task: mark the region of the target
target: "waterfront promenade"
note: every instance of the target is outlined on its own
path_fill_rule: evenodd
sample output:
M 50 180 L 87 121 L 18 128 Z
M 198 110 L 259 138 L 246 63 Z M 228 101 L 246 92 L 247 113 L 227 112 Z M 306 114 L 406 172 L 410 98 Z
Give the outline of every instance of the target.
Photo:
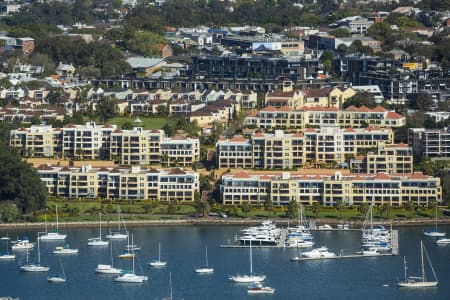
M 243 225 L 254 225 L 258 224 L 267 219 L 259 218 L 226 218 L 226 219 L 214 217 L 200 218 L 193 218 L 184 216 L 177 219 L 166 219 L 162 218 L 158 220 L 126 220 L 126 225 L 131 227 L 140 226 L 183 226 L 210 225 L 214 226 Z M 396 219 L 374 220 L 374 225 L 397 226 L 418 226 L 431 224 L 435 224 L 435 219 L 431 218 L 418 218 L 414 219 Z M 365 220 L 350 220 L 326 218 L 311 220 L 317 225 L 329 224 L 334 227 L 339 224 L 349 224 L 351 229 L 360 229 Z M 0 229 L 9 229 L 42 228 L 46 227 L 44 222 L 23 222 L 21 223 L 0 223 Z M 94 227 L 98 227 L 98 222 L 94 221 L 79 221 L 75 222 L 61 222 L 59 227 L 81 228 Z M 281 218 L 269 218 L 281 226 L 298 223 L 296 219 Z M 118 225 L 118 221 L 107 221 L 102 222 L 105 227 Z M 438 224 L 450 224 L 450 218 L 443 218 L 438 220 Z M 52 227 L 54 224 L 50 222 L 48 227 Z

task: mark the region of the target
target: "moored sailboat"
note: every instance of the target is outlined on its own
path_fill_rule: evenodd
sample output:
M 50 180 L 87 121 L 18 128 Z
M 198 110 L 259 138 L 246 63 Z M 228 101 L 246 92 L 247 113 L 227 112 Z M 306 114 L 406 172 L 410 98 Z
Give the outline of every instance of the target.
M 59 223 L 58 212 L 58 208 L 56 205 L 56 229 L 51 231 L 48 231 L 47 224 L 46 215 L 44 215 L 45 219 L 45 234 L 41 235 L 39 238 L 40 240 L 45 241 L 54 241 L 65 240 L 67 236 L 67 234 L 63 234 L 59 233 Z
M 152 260 L 149 264 L 150 266 L 155 267 L 163 267 L 167 265 L 167 262 L 165 261 L 161 261 L 161 245 L 159 241 L 158 246 L 158 259 L 156 260 Z
M 404 273 L 405 277 L 404 281 L 399 282 L 398 285 L 400 287 L 421 288 L 426 287 L 434 287 L 438 285 L 437 277 L 428 255 L 422 241 L 420 241 L 421 261 L 421 276 L 417 277 L 411 276 L 407 276 L 407 270 L 406 259 L 404 256 Z M 426 277 L 424 263 L 424 251 L 435 280 L 429 281 Z
M 214 269 L 208 266 L 208 254 L 207 247 L 205 244 L 205 267 L 203 267 L 195 269 L 195 272 L 201 274 L 209 274 L 214 272 Z
M 63 266 L 61 262 L 61 259 L 58 255 L 58 265 L 61 271 L 61 273 L 58 277 L 58 275 L 49 277 L 47 278 L 48 282 L 57 283 L 62 283 L 66 282 L 66 278 L 65 273 Z
M 128 232 L 124 223 L 121 217 L 121 213 L 120 206 L 118 206 L 117 215 L 118 213 L 118 231 L 115 232 L 111 231 L 110 232 L 105 238 L 117 240 L 120 239 L 127 239 L 128 237 Z M 125 233 L 122 233 L 121 230 L 121 223 L 122 223 L 125 230 Z
M 98 264 L 96 269 L 96 273 L 101 274 L 120 274 L 122 271 L 122 269 L 116 268 L 114 266 L 114 261 L 112 249 L 112 242 L 110 245 L 110 255 L 111 263 L 110 265 L 104 264 Z
M 94 238 L 90 238 L 88 241 L 88 246 L 106 246 L 110 243 L 109 242 L 102 239 L 102 224 L 101 217 L 102 215 L 100 211 L 99 216 L 99 236 Z
M 436 202 L 435 204 L 435 228 L 424 231 L 424 235 L 432 237 L 443 237 L 447 234 L 444 232 L 440 232 L 438 231 L 437 218 L 437 210 L 438 206 Z
M 113 280 L 117 282 L 128 283 L 143 283 L 143 282 L 148 280 L 148 277 L 143 275 L 139 275 L 135 274 L 135 257 L 133 252 L 132 267 L 132 271 L 129 271 L 123 272 Z M 132 244 L 133 242 L 133 235 L 132 237 Z
M 249 253 L 250 261 L 250 273 L 248 274 L 241 275 L 239 274 L 234 276 L 230 276 L 229 279 L 234 282 L 237 283 L 250 283 L 261 282 L 265 280 L 266 276 L 261 274 L 257 274 L 253 273 L 252 253 L 252 247 L 250 242 L 250 255 Z
M 38 235 L 37 244 L 37 248 L 38 262 L 35 264 L 29 262 L 29 252 L 27 248 L 26 259 L 26 264 L 22 265 L 20 268 L 21 271 L 26 272 L 47 272 L 49 269 L 50 268 L 46 266 L 42 266 L 40 263 L 40 252 L 39 233 Z

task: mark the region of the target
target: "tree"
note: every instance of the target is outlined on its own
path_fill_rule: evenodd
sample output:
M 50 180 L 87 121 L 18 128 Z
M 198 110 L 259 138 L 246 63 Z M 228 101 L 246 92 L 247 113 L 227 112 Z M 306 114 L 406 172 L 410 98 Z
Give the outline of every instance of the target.
M 148 204 L 144 204 L 142 205 L 142 209 L 143 209 L 145 214 L 147 214 L 152 211 L 152 207 L 151 204 L 146 203 Z
M 334 54 L 329 51 L 324 51 L 321 57 L 320 58 L 321 61 L 324 66 L 325 71 L 330 72 L 332 69 L 332 61 L 334 58 Z
M 210 204 L 206 201 L 201 201 L 197 207 L 197 213 L 199 213 L 203 215 L 204 217 L 208 216 L 211 210 Z
M 230 215 L 234 217 L 237 217 L 238 215 L 238 207 L 235 205 L 234 205 L 230 208 L 229 213 Z
M 336 37 L 336 38 L 349 37 L 351 36 L 350 32 L 345 28 L 339 28 L 332 30 L 328 33 L 330 34 Z
M 287 214 L 289 218 L 295 218 L 299 207 L 296 201 L 295 200 L 291 200 L 288 205 L 288 207 Z
M 368 35 L 378 40 L 383 41 L 390 39 L 391 39 L 392 34 L 392 30 L 389 24 L 384 22 L 380 22 L 382 23 L 374 23 L 368 30 Z
M 339 214 L 341 216 L 343 210 L 345 206 L 344 207 L 344 203 L 342 199 L 338 199 L 336 202 L 335 207 L 336 210 Z
M 46 98 L 49 104 L 52 105 L 59 105 L 68 98 L 68 94 L 66 94 L 62 88 L 54 88 L 56 89 L 51 89 Z
M 319 202 L 314 202 L 313 205 L 313 213 L 314 213 L 316 218 L 318 217 L 321 209 L 321 206 Z
M 430 94 L 422 92 L 418 94 L 415 100 L 415 108 L 421 112 L 426 112 L 430 110 L 434 103 L 432 96 Z
M 176 213 L 177 209 L 177 205 L 176 205 L 175 201 L 171 201 L 168 206 L 167 209 L 167 213 L 171 215 Z
M 364 218 L 366 215 L 369 209 L 369 204 L 367 203 L 363 203 L 359 205 L 358 210 L 362 218 Z
M 43 183 L 34 169 L 28 164 L 20 160 L 18 156 L 11 154 L 6 146 L 0 145 L 0 201 L 8 201 L 13 202 L 22 213 L 26 213 L 40 209 L 44 207 L 47 199 L 47 191 Z
M 0 209 L 0 214 L 2 218 L 2 221 L 5 222 L 9 223 L 12 222 L 17 221 L 20 216 L 20 212 L 16 205 L 14 203 L 10 203 L 5 205 Z
M 354 106 L 358 107 L 365 106 L 369 108 L 375 108 L 377 105 L 373 98 L 373 95 L 367 92 L 357 92 L 354 96 L 346 100 L 343 104 L 343 108 L 346 108 L 353 105 Z
M 116 102 L 115 100 L 108 97 L 103 97 L 98 103 L 96 109 L 97 114 L 101 119 L 104 122 L 116 116 L 118 111 L 118 107 Z
M 128 121 L 127 121 L 123 123 L 121 127 L 124 130 L 130 130 L 134 128 L 134 126 L 132 122 Z
M 409 211 L 409 217 L 412 218 L 413 213 L 415 209 L 415 206 L 412 200 L 408 200 L 410 201 L 406 202 L 404 206 L 407 211 Z
M 268 213 L 270 218 L 270 216 L 272 211 L 273 211 L 274 205 L 272 200 L 271 197 L 267 197 L 267 198 L 264 204 L 265 209 Z
M 241 209 L 243 213 L 244 213 L 247 218 L 248 216 L 248 214 L 252 211 L 252 207 L 250 203 L 246 202 L 245 202 L 241 204 Z

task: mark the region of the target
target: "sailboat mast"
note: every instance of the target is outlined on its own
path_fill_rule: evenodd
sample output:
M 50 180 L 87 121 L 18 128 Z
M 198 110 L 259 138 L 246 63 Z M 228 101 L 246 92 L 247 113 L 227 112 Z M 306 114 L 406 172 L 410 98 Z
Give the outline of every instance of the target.
M 38 254 L 38 265 L 40 265 L 40 248 L 39 237 L 39 233 L 38 235 L 37 244 L 38 248 L 37 246 Z
M 254 273 L 253 272 L 252 263 L 252 243 L 250 239 L 250 274 Z
M 437 234 L 437 201 L 435 201 L 435 231 Z
M 158 244 L 158 250 L 159 248 L 158 253 L 159 253 L 158 256 L 158 261 L 161 261 L 161 252 L 160 241 Z
M 120 223 L 121 223 L 120 220 L 120 206 L 118 206 L 118 230 L 120 233 L 120 226 L 121 228 Z
M 44 216 L 45 228 L 46 235 L 48 232 L 47 221 L 46 214 L 45 212 Z
M 59 227 L 58 212 L 58 208 L 56 204 L 56 231 L 59 232 Z
M 111 268 L 113 268 L 113 257 L 112 244 L 113 244 L 111 241 L 110 246 L 110 252 L 111 264 Z
M 100 211 L 99 216 L 99 236 L 100 240 L 102 239 L 102 235 L 101 224 L 101 217 L 102 215 Z
M 135 262 L 134 251 L 134 247 L 132 247 L 132 257 L 133 261 L 132 262 L 132 266 L 133 274 L 135 274 Z M 132 239 L 132 244 L 134 244 L 133 235 L 132 236 L 131 241 Z
M 405 282 L 407 279 L 407 265 L 406 258 L 404 255 L 404 270 Z
M 208 267 L 208 257 L 207 246 L 205 246 L 205 255 L 206 267 Z
M 424 264 L 423 249 L 423 243 L 421 240 L 421 264 L 422 278 L 422 282 L 425 282 L 425 275 Z
M 169 273 L 169 277 L 170 293 L 170 299 L 172 300 L 173 298 L 172 283 L 171 272 Z

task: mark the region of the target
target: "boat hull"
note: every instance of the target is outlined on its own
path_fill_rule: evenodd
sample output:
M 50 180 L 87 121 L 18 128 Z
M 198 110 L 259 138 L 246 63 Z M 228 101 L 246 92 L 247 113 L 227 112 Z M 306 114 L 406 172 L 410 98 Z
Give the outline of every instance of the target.
M 49 267 L 37 265 L 25 265 L 20 267 L 20 270 L 24 272 L 45 272 L 49 271 Z
M 444 239 L 440 239 L 435 242 L 438 244 L 450 244 L 450 238 L 446 238 Z
M 127 239 L 128 237 L 128 235 L 124 234 L 108 234 L 106 237 L 106 238 L 114 240 L 118 240 Z
M 232 276 L 231 275 L 230 280 L 236 283 L 250 283 L 261 282 L 265 280 L 266 276 L 262 275 L 235 275 L 237 276 Z
M 48 277 L 47 280 L 48 282 L 57 283 L 65 283 L 66 281 L 66 279 L 59 277 Z
M 435 287 L 439 284 L 438 283 L 437 281 L 425 282 L 421 281 L 417 282 L 412 282 L 407 281 L 403 282 L 399 282 L 398 285 L 400 287 L 416 288 L 429 287 Z
M 6 254 L 4 255 L 0 255 L 0 260 L 11 260 L 15 259 L 15 255 L 10 255 Z
M 67 236 L 66 234 L 53 233 L 49 233 L 45 235 L 42 235 L 38 238 L 42 241 L 54 241 L 65 240 Z
M 262 289 L 256 290 L 250 289 L 248 290 L 248 294 L 274 294 L 275 290 L 276 289 L 268 288 L 264 288 Z
M 196 273 L 201 274 L 209 274 L 214 272 L 214 269 L 212 268 L 199 268 L 195 270 Z
M 88 242 L 88 246 L 108 246 L 109 244 L 109 242 L 107 241 L 98 240 L 94 241 L 90 241 Z
M 109 265 L 98 265 L 96 269 L 96 273 L 101 274 L 119 274 L 123 271 L 120 269 L 114 268 Z
M 432 237 L 443 237 L 447 234 L 443 232 L 431 231 L 427 231 L 423 233 L 425 234 L 424 235 Z
M 150 262 L 149 265 L 153 267 L 163 267 L 167 265 L 167 262 L 159 261 L 152 261 L 154 262 Z
M 146 276 L 141 276 L 133 274 L 124 274 L 126 275 L 116 277 L 116 278 L 113 280 L 117 282 L 128 283 L 143 283 L 143 282 L 148 280 L 148 277 Z

